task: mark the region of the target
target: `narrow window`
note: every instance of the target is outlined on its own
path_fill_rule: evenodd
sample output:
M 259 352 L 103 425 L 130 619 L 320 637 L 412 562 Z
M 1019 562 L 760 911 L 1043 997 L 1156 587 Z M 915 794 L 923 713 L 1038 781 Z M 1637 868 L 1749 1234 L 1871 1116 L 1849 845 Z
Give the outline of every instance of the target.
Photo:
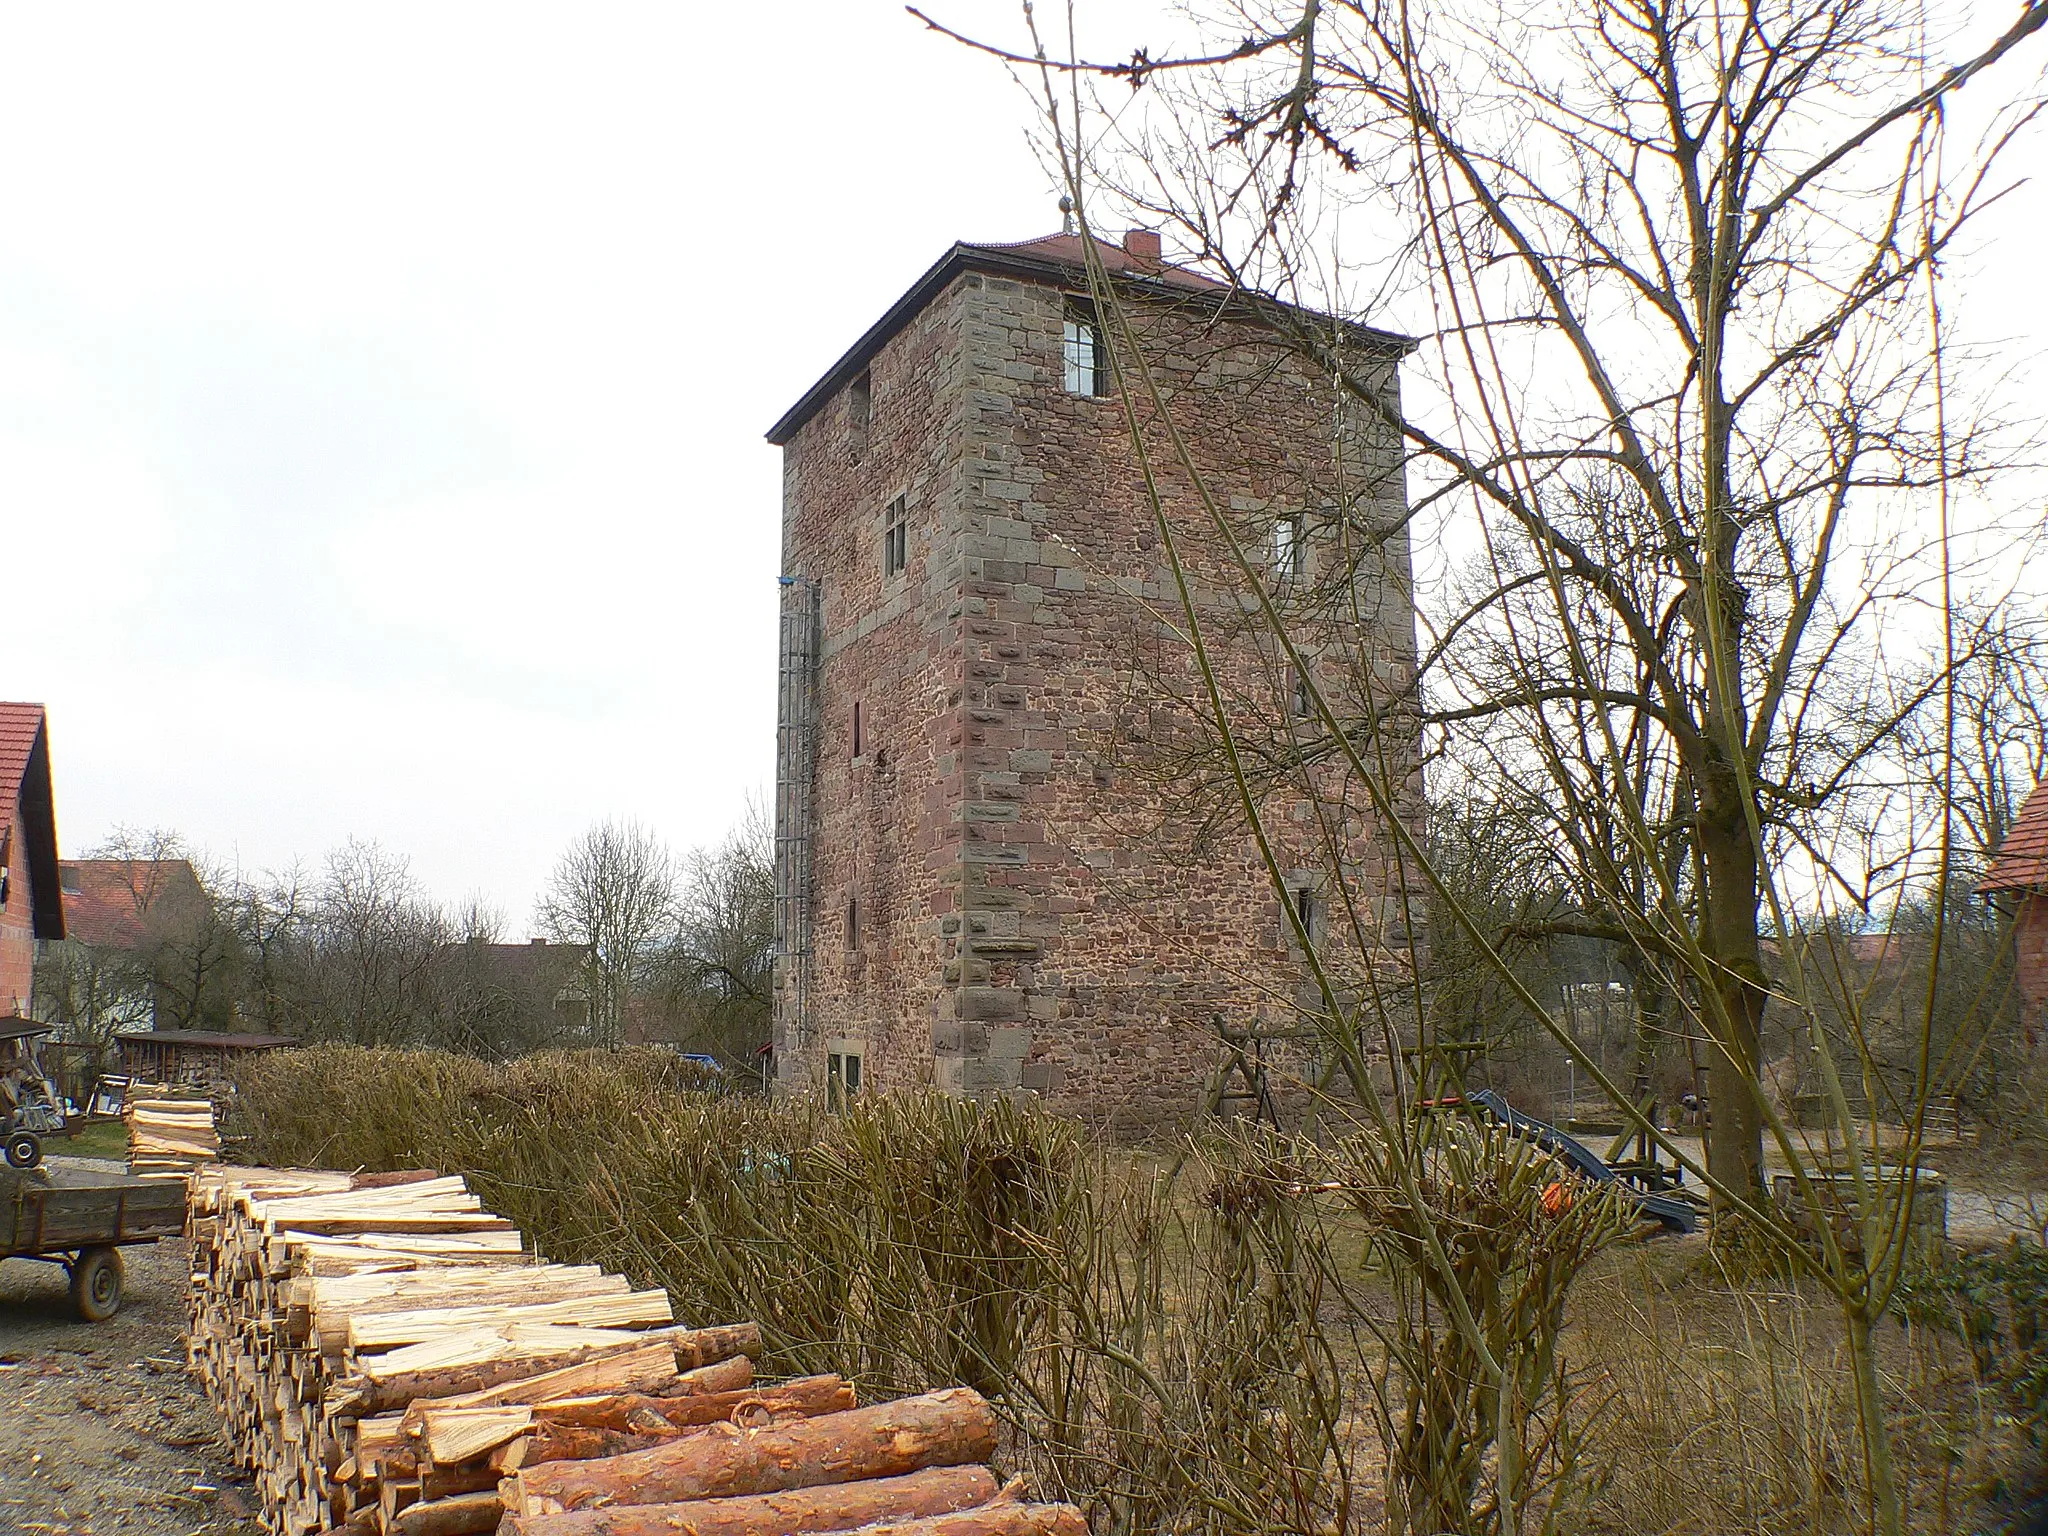
M 1298 579 L 1306 573 L 1306 547 L 1303 535 L 1303 524 L 1299 513 L 1278 519 L 1273 526 L 1274 567 L 1277 576 L 1284 581 Z
M 856 455 L 864 452 L 868 442 L 871 414 L 871 374 L 864 369 L 849 386 L 847 401 L 847 414 L 852 447 Z
M 1298 668 L 1291 669 L 1292 681 L 1292 704 L 1294 716 L 1305 719 L 1314 713 L 1314 703 L 1306 672 Z
M 1067 393 L 1083 396 L 1101 396 L 1107 394 L 1106 363 L 1100 329 L 1091 306 L 1080 300 L 1069 300 L 1064 327 L 1064 386 Z
M 845 1108 L 848 1100 L 860 1091 L 862 1076 L 862 1055 L 856 1052 L 831 1052 L 827 1058 L 827 1103 L 829 1108 L 836 1110 Z
M 1311 944 L 1316 938 L 1316 898 L 1313 889 L 1307 886 L 1296 887 L 1292 894 L 1294 916 L 1299 926 L 1297 940 L 1304 935 Z
M 857 759 L 863 755 L 863 727 L 862 704 L 857 699 L 852 706 L 851 755 Z
M 860 924 L 857 897 L 849 896 L 846 914 L 846 943 L 849 951 L 858 950 L 860 941 Z
M 885 518 L 884 543 L 884 562 L 885 578 L 891 578 L 903 572 L 907 566 L 907 518 L 906 497 L 899 495 L 889 503 Z

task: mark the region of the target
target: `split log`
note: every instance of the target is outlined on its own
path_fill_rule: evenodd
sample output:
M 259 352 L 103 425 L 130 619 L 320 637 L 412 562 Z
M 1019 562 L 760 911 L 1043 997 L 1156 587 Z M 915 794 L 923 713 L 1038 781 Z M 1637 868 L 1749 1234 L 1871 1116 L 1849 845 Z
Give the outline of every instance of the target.
M 635 1506 L 619 1506 L 542 1516 L 506 1515 L 499 1536 L 713 1536 L 801 1536 L 807 1533 L 846 1531 L 883 1521 L 942 1515 L 987 1504 L 998 1493 L 995 1477 L 983 1466 L 932 1468 L 898 1477 L 730 1498 Z
M 721 1423 L 660 1446 L 598 1461 L 553 1463 L 512 1473 L 502 1490 L 509 1511 L 525 1515 L 589 1508 L 603 1504 L 640 1504 L 738 1496 L 905 1474 L 931 1467 L 987 1462 L 996 1444 L 996 1420 L 986 1401 L 971 1389 L 957 1388 L 752 1431 Z
M 476 1493 L 413 1504 L 398 1512 L 387 1527 L 406 1536 L 471 1536 L 496 1530 L 502 1515 L 500 1501 L 495 1493 Z
M 442 1399 L 444 1407 L 535 1402 L 612 1393 L 662 1391 L 678 1380 L 676 1370 L 691 1372 L 709 1359 L 722 1362 L 735 1355 L 759 1356 L 762 1347 L 759 1326 L 750 1323 L 697 1329 L 677 1328 L 633 1332 L 540 1328 L 521 1340 L 488 1335 L 428 1341 L 363 1363 L 361 1376 L 341 1388 L 349 1412 L 366 1415 L 404 1407 L 420 1399 Z M 548 1348 L 550 1334 L 562 1347 Z
M 657 1396 L 629 1393 L 562 1400 L 548 1403 L 542 1416 L 552 1424 L 634 1431 L 666 1425 L 682 1428 L 728 1420 L 745 1405 L 757 1403 L 772 1413 L 801 1408 L 809 1416 L 844 1411 L 855 1406 L 853 1389 L 835 1374 L 795 1379 L 776 1387 L 752 1388 L 694 1396 Z
M 746 1354 L 736 1354 L 730 1358 L 684 1370 L 679 1377 L 676 1390 L 678 1394 L 708 1395 L 746 1388 L 753 1382 L 753 1362 Z
M 533 1401 L 535 1391 L 560 1396 L 653 1389 L 674 1380 L 678 1354 L 673 1333 L 548 1328 L 518 1339 L 486 1334 L 431 1341 L 362 1363 L 362 1375 L 340 1386 L 334 1407 L 362 1416 L 404 1407 L 421 1398 L 462 1398 L 466 1406 Z
M 470 1461 L 526 1432 L 533 1426 L 533 1410 L 526 1406 L 497 1406 L 476 1408 L 452 1408 L 428 1411 L 422 1414 L 418 1438 L 423 1440 L 429 1459 L 437 1465 L 450 1466 Z
M 619 1295 L 593 1295 L 524 1304 L 458 1305 L 350 1315 L 346 1323 L 347 1345 L 360 1352 L 383 1351 L 480 1328 L 545 1324 L 593 1328 L 635 1328 L 672 1322 L 673 1313 L 666 1290 L 650 1290 Z
M 703 1433 L 709 1426 L 681 1427 L 664 1423 L 636 1430 L 560 1425 L 543 1421 L 535 1424 L 516 1457 L 508 1457 L 502 1464 L 506 1470 L 553 1462 L 603 1459 L 652 1448 L 684 1436 Z M 799 1410 L 770 1411 L 749 1403 L 744 1407 L 749 1416 L 743 1428 L 756 1429 L 794 1422 L 811 1416 Z

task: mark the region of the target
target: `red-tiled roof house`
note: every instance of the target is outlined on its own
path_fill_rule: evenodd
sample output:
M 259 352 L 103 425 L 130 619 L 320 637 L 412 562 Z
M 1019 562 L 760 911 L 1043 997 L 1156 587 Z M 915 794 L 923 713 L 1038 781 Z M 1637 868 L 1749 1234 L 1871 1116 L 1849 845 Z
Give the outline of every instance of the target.
M 28 1014 L 37 941 L 64 937 L 47 722 L 41 704 L 0 702 L 0 1018 Z
M 2008 895 L 2016 900 L 2015 960 L 2017 984 L 2029 1011 L 2048 1010 L 2048 780 L 2034 788 L 2014 822 L 1978 890 L 1981 895 Z

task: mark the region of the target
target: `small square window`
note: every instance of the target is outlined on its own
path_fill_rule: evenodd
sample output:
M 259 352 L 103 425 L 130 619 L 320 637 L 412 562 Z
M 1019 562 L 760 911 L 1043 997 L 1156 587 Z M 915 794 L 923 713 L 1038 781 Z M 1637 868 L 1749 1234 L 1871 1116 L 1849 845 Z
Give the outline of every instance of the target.
M 1064 326 L 1064 387 L 1067 393 L 1082 396 L 1099 397 L 1107 394 L 1107 361 L 1100 328 L 1091 305 L 1082 300 L 1069 299 Z
M 906 497 L 899 495 L 889 503 L 885 516 L 884 545 L 884 566 L 885 578 L 891 578 L 904 572 L 907 567 L 907 516 Z

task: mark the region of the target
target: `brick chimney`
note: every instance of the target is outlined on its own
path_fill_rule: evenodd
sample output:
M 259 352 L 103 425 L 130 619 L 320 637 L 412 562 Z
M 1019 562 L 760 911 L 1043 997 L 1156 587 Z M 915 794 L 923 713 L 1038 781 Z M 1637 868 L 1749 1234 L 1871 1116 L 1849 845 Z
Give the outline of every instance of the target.
M 1158 266 L 1162 261 L 1162 251 L 1161 234 L 1156 230 L 1130 229 L 1124 237 L 1123 248 L 1127 255 L 1141 263 Z

